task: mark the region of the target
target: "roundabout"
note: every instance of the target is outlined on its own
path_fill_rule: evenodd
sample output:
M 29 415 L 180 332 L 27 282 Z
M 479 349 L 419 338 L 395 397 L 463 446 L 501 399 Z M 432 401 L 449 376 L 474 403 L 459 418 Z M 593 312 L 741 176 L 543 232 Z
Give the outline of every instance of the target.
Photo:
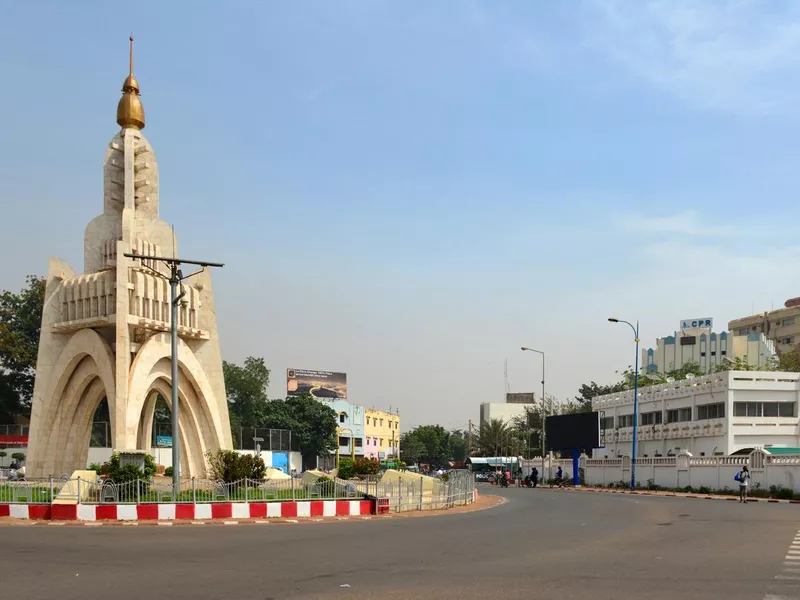
M 489 511 L 475 505 L 428 518 L 416 518 L 413 513 L 336 521 L 297 521 L 298 527 L 258 524 L 178 525 L 171 527 L 88 526 L 21 526 L 4 528 L 0 559 L 11 578 L 3 578 L 4 598 L 48 598 L 56 589 L 61 600 L 86 599 L 88 586 L 113 587 L 115 599 L 129 600 L 158 589 L 158 595 L 195 599 L 362 598 L 407 598 L 416 596 L 465 599 L 510 598 L 608 599 L 626 597 L 652 599 L 760 599 L 776 587 L 785 598 L 800 597 L 795 580 L 779 580 L 785 555 L 800 526 L 800 514 L 795 506 L 696 501 L 673 497 L 576 493 L 563 490 L 513 488 L 485 490 L 480 499 L 501 498 Z

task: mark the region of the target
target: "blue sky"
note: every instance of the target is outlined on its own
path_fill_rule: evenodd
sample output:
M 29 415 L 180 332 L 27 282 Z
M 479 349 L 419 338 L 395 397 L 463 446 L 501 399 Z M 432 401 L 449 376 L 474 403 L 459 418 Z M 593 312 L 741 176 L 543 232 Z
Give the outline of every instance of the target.
M 0 289 L 19 289 L 27 273 L 45 273 L 49 255 L 62 257 L 81 270 L 83 227 L 102 207 L 102 158 L 115 129 L 115 108 L 127 67 L 127 35 L 136 35 L 136 71 L 147 116 L 146 134 L 159 157 L 161 217 L 176 226 L 182 255 L 226 262 L 214 279 L 225 359 L 264 356 L 273 371 L 272 395 L 282 395 L 286 367 L 346 370 L 352 402 L 399 410 L 407 426 L 431 421 L 454 427 L 477 419 L 479 402 L 503 400 L 505 359 L 512 391 L 539 390 L 539 358 L 518 349 L 525 344 L 548 352 L 547 386 L 558 398 L 569 398 L 585 380 L 609 382 L 634 359 L 630 333 L 605 321 L 610 314 L 641 321 L 644 343 L 673 331 L 681 318 L 713 316 L 717 323 L 779 305 L 800 293 L 797 271 L 800 248 L 795 238 L 800 91 L 800 9 L 794 3 L 747 1 L 516 2 L 455 0 L 447 2 L 368 2 L 88 3 L 4 3 L 0 10 L 0 112 L 5 118 L 0 156 L 1 235 L 6 253 L 0 264 Z

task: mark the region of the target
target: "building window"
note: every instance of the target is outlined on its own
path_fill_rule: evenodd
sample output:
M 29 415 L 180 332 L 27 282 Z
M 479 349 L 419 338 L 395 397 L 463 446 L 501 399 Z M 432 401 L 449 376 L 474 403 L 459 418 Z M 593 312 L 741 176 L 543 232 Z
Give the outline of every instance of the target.
M 796 402 L 734 402 L 734 416 L 739 417 L 796 417 Z
M 627 415 L 620 415 L 618 418 L 618 427 L 620 428 L 633 427 L 634 422 L 632 413 Z
M 346 413 L 343 412 L 339 414 L 339 422 L 343 424 L 346 420 Z
M 784 326 L 789 326 L 794 324 L 795 322 L 794 316 L 790 318 L 787 318 L 783 319 L 782 324 Z
M 383 424 L 383 420 L 381 417 L 380 421 L 380 425 L 382 428 Z
M 783 344 L 788 345 L 793 343 L 793 337 L 786 337 L 780 339 L 780 343 Z
M 662 411 L 651 411 L 653 412 L 641 413 L 641 425 L 654 425 L 662 423 L 663 415 Z
M 384 438 L 380 438 L 380 446 L 382 447 L 384 444 Z
M 720 352 L 721 356 L 726 356 L 726 350 L 723 350 Z
M 741 328 L 737 331 L 737 335 L 746 335 L 748 334 L 748 330 L 745 326 L 745 328 Z
M 614 428 L 614 417 L 612 416 L 606 416 L 608 417 L 604 417 L 601 421 L 601 428 L 605 430 L 615 429 Z
M 725 417 L 725 403 L 715 403 L 711 404 L 701 405 L 697 406 L 697 420 L 717 419 Z
M 368 415 L 366 418 L 366 425 L 369 425 L 370 423 L 370 418 Z
M 691 421 L 692 408 L 688 407 L 686 408 L 673 409 L 667 411 L 667 423 L 686 422 Z
M 339 440 L 339 446 L 349 447 L 351 438 L 347 437 L 341 437 L 340 435 Z
M 359 448 L 362 447 L 363 443 L 362 438 L 355 438 L 355 446 Z

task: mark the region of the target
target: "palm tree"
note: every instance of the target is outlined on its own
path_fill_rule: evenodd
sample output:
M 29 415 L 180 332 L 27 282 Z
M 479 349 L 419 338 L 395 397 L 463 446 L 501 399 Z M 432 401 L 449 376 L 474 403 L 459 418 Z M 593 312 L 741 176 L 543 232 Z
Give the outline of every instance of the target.
M 481 423 L 477 444 L 479 454 L 483 456 L 514 456 L 518 455 L 521 448 L 522 442 L 519 438 L 518 432 L 499 419 L 492 419 L 489 423 L 485 422 Z

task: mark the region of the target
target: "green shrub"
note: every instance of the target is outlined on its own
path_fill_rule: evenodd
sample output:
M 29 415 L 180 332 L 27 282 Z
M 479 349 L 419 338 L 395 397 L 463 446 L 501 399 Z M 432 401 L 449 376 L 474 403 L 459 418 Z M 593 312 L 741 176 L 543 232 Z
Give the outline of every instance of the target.
M 230 450 L 220 450 L 215 453 L 211 452 L 206 454 L 209 466 L 209 476 L 213 479 L 230 483 L 244 479 L 263 480 L 266 472 L 266 466 L 261 456 L 255 456 L 248 454 L 243 454 Z
M 88 470 L 94 471 L 98 474 L 102 474 L 102 465 L 98 463 L 93 463 L 89 465 Z
M 353 464 L 356 475 L 370 475 L 379 473 L 381 468 L 380 462 L 375 458 L 358 457 Z
M 25 460 L 26 457 L 24 453 L 20 452 L 14 452 L 16 453 L 12 453 L 11 458 L 21 462 Z
M 356 473 L 354 463 L 352 459 L 348 457 L 343 457 L 339 459 L 338 472 L 337 476 L 341 479 L 350 479 L 354 477 Z
M 704 486 L 700 486 L 697 491 L 701 494 L 705 494 L 707 495 L 712 493 L 712 491 L 710 487 Z
M 164 471 L 164 475 L 167 477 L 172 477 L 174 472 L 174 470 L 172 466 L 168 466 L 170 467 L 166 467 Z
M 120 465 L 120 453 L 114 453 L 109 460 L 100 467 L 100 474 L 104 475 L 115 484 L 123 484 L 133 482 L 138 480 L 139 493 L 143 495 L 148 492 L 151 479 L 156 472 L 156 466 L 154 458 L 148 454 L 144 454 L 144 470 L 133 464 Z
M 772 485 L 774 486 L 770 486 L 770 496 L 774 498 L 790 500 L 794 498 L 794 491 L 790 488 L 785 488 L 781 486 L 776 486 Z

